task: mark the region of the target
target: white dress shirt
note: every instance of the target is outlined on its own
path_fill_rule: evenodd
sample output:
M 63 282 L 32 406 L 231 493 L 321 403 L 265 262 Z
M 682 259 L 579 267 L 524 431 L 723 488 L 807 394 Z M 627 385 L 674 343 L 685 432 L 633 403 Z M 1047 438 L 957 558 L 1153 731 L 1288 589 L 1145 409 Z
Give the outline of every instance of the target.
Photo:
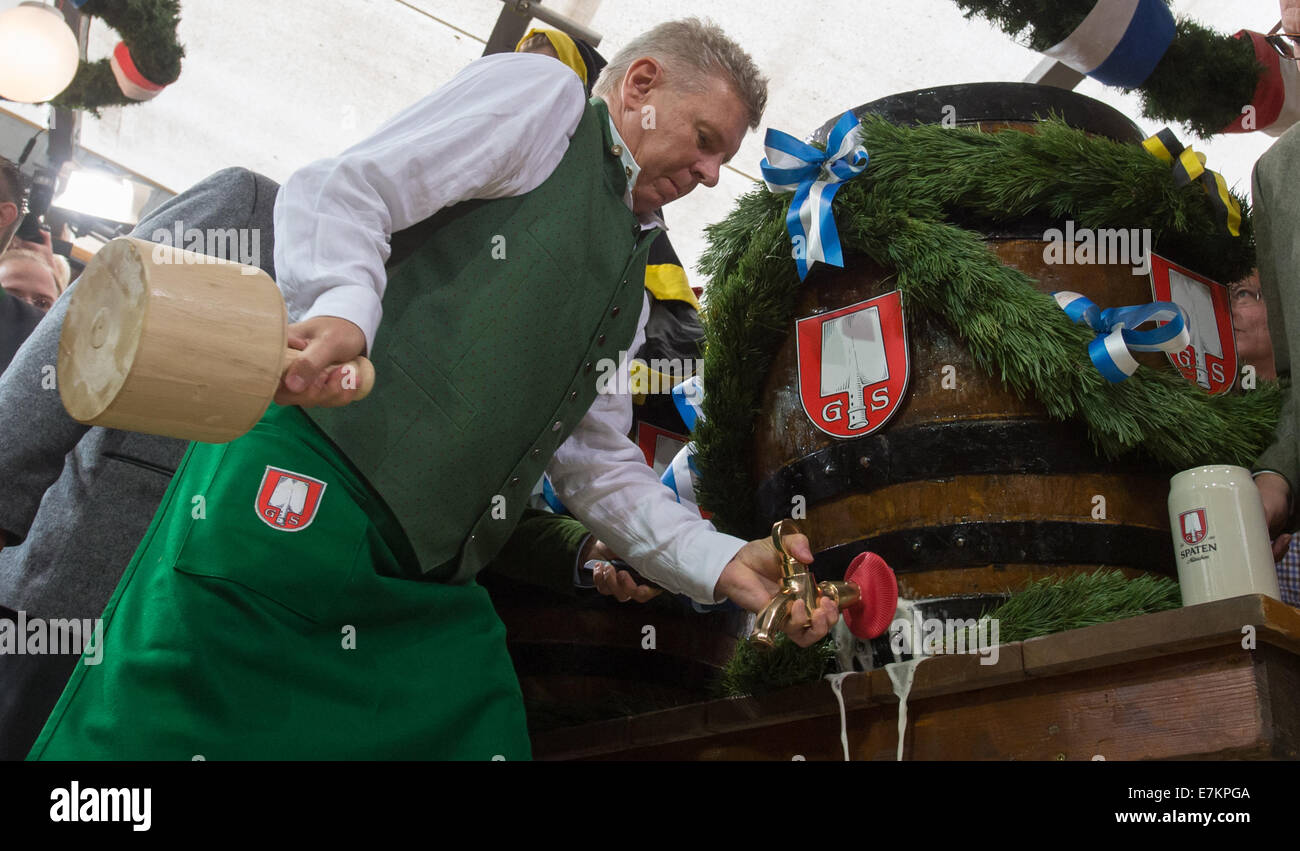
M 275 207 L 275 265 L 291 322 L 319 316 L 343 317 L 361 327 L 369 349 L 381 321 L 390 234 L 420 222 L 445 207 L 465 200 L 514 197 L 538 187 L 559 164 L 587 104 L 583 87 L 571 70 L 552 58 L 534 54 L 497 54 L 473 62 L 446 85 L 394 117 L 374 134 L 336 157 L 315 162 L 295 172 L 282 186 Z M 713 591 L 723 567 L 746 542 L 714 531 L 713 525 L 677 502 L 626 435 L 632 424 L 632 401 L 628 394 L 601 394 L 552 460 L 547 471 L 561 501 L 604 542 L 645 575 L 667 588 L 702 602 L 716 602 Z M 631 353 L 639 350 L 650 311 L 645 297 Z M 627 355 L 619 366 L 624 375 L 614 386 L 626 388 Z

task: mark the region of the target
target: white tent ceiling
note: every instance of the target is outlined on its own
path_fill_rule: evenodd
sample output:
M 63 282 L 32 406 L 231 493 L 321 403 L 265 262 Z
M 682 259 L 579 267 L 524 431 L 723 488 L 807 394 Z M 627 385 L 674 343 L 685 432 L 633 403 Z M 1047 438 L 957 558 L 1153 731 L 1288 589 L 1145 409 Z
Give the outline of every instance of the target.
M 241 164 L 281 181 L 301 164 L 335 153 L 364 136 L 393 113 L 432 90 L 480 54 L 503 5 L 494 0 L 183 0 L 180 36 L 188 51 L 180 80 L 146 105 L 111 110 L 82 124 L 81 145 L 178 191 L 220 167 Z M 547 5 L 588 25 L 602 35 L 601 51 L 608 56 L 635 34 L 661 21 L 689 15 L 710 16 L 746 47 L 772 79 L 770 104 L 763 124 L 803 136 L 844 109 L 895 92 L 940 84 L 1023 79 L 1042 58 L 980 20 L 967 21 L 951 0 L 659 0 L 548 0 Z M 699 189 L 667 210 L 673 241 L 689 270 L 703 248 L 702 226 L 721 218 L 758 175 L 762 134 L 751 134 L 716 189 Z M 1174 10 L 1227 33 L 1243 28 L 1267 31 L 1278 19 L 1277 0 L 1174 0 Z M 1251 165 L 1273 140 L 1259 133 L 1196 144 L 1231 185 L 1248 192 Z M 1137 100 L 1086 79 L 1077 90 L 1116 106 L 1150 133 L 1161 128 L 1140 117 Z M 98 21 L 91 27 L 90 58 L 106 56 L 117 38 Z M 44 108 L 5 106 L 43 125 Z M 0 0 L 0 9 L 16 5 L 16 0 Z

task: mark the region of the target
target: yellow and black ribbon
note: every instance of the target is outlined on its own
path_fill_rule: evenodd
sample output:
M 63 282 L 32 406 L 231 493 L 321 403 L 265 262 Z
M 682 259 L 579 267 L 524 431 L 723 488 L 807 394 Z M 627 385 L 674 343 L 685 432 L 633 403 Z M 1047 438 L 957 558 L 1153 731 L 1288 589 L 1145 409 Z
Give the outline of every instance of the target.
M 1171 164 L 1176 186 L 1184 186 L 1196 181 L 1201 183 L 1209 198 L 1219 221 L 1232 236 L 1239 237 L 1242 218 L 1240 206 L 1237 200 L 1230 192 L 1221 174 L 1205 168 L 1206 156 L 1183 146 L 1169 129 L 1165 128 L 1143 142 L 1143 148 L 1164 162 Z

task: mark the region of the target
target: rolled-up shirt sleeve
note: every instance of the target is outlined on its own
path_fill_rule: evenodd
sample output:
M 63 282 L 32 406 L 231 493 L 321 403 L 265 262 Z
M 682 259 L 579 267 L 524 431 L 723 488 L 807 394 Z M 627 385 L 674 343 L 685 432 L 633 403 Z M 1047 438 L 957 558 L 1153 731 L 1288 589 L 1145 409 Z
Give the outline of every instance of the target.
M 632 422 L 632 400 L 627 393 L 601 393 L 569 438 L 559 448 L 546 471 L 560 499 L 568 509 L 614 551 L 645 576 L 673 592 L 682 593 L 701 603 L 720 602 L 713 592 L 724 567 L 746 542 L 718 532 L 711 523 L 681 504 L 645 460 L 641 450 L 626 437 Z M 650 304 L 644 302 L 638 333 L 629 351 L 638 351 L 642 343 Z M 620 375 L 616 387 L 627 387 L 628 358 L 624 355 L 619 365 Z
M 510 197 L 535 189 L 558 166 L 586 105 L 581 81 L 565 66 L 552 58 L 533 54 L 501 54 L 474 61 L 447 84 L 393 118 L 372 135 L 335 157 L 314 162 L 292 174 L 279 191 L 274 213 L 276 273 L 291 321 L 334 315 L 352 321 L 363 330 L 369 351 L 382 316 L 381 300 L 386 286 L 385 263 L 390 255 L 390 234 L 422 221 L 443 208 L 465 200 Z

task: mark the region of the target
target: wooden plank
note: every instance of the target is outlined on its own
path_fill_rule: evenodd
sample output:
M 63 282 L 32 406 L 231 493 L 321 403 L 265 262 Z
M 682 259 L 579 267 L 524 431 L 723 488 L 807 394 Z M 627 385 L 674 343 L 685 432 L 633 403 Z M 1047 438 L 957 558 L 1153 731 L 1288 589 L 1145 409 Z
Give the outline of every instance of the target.
M 1023 653 L 1025 672 L 1032 676 L 1049 676 L 1153 658 L 1157 656 L 1225 644 L 1238 644 L 1243 636 L 1242 626 L 1266 623 L 1262 599 L 1258 594 L 1157 613 L 1031 639 L 1024 642 Z
M 1171 611 L 1002 646 L 997 665 L 980 665 L 978 655 L 935 657 L 919 665 L 909 701 L 909 759 L 1090 759 L 1097 753 L 1108 759 L 1225 758 L 1295 758 L 1300 735 L 1300 611 L 1268 598 L 1252 596 Z M 594 726 L 539 736 L 534 745 L 537 756 L 634 759 L 839 759 L 839 709 L 827 683 L 818 681 L 757 698 L 722 700 L 631 719 L 628 727 Z M 897 745 L 897 701 L 886 672 L 878 670 L 847 676 L 843 685 L 854 758 L 892 759 Z M 1257 650 L 1242 648 L 1242 625 L 1254 625 Z
M 1300 759 L 1300 658 L 1284 649 L 1264 644 L 1255 652 L 1257 684 L 1261 697 L 1261 715 L 1266 737 L 1271 743 L 1273 757 L 1281 759 Z
M 1153 660 L 1116 669 L 1088 672 L 909 702 L 910 721 L 904 755 L 910 760 L 1089 760 L 1098 755 L 1110 760 L 1203 758 L 1264 758 L 1272 755 L 1259 711 L 1254 665 L 1249 652 L 1210 649 L 1182 657 L 1181 661 Z M 710 760 L 842 760 L 838 713 L 601 755 L 601 759 Z M 850 750 L 853 760 L 894 760 L 897 746 L 897 706 L 877 704 L 848 713 Z

